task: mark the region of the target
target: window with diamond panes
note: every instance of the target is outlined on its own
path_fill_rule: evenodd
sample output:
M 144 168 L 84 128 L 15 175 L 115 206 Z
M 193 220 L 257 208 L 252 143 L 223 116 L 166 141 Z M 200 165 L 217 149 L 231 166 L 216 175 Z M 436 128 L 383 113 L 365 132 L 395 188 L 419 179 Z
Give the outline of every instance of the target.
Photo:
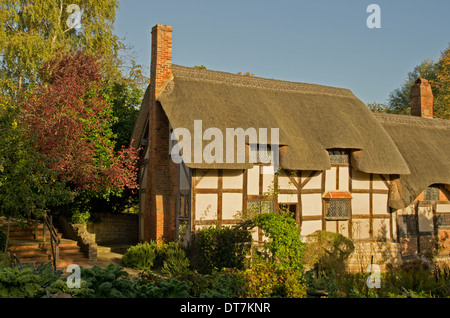
M 273 162 L 273 156 L 271 148 L 271 147 L 272 146 L 268 145 L 250 144 L 250 151 L 251 159 L 253 163 L 269 163 Z
M 329 219 L 346 219 L 350 217 L 350 201 L 348 200 L 325 200 L 325 217 Z
M 329 155 L 331 164 L 349 164 L 349 155 L 347 150 L 331 149 L 329 150 L 328 151 Z
M 434 186 L 431 186 L 426 189 L 425 188 L 424 195 L 424 200 L 437 201 L 439 200 L 439 188 Z
M 248 201 L 247 204 L 247 209 L 252 211 L 255 212 L 268 213 L 273 211 L 273 201 Z
M 405 238 L 410 237 L 417 237 L 417 220 L 415 216 L 416 215 L 402 215 L 404 216 L 399 216 L 398 220 L 399 224 L 399 237 Z
M 446 228 L 450 227 L 450 214 L 437 214 L 437 227 L 440 228 L 446 227 Z

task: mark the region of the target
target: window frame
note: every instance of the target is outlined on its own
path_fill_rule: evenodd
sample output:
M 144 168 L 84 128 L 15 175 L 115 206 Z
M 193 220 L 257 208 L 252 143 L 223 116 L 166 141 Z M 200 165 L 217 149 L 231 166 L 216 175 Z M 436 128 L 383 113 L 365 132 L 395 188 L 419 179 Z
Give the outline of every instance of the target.
M 324 218 L 325 220 L 334 221 L 345 221 L 350 219 L 351 217 L 351 198 L 323 198 L 324 210 Z M 328 214 L 331 203 L 336 203 L 339 202 L 346 202 L 347 204 L 347 211 L 345 216 L 331 216 Z

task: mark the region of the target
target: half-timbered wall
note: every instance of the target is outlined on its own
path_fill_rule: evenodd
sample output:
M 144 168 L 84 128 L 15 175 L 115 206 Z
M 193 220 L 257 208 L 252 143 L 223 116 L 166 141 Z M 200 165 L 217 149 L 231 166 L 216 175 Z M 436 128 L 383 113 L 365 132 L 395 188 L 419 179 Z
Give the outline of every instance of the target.
M 399 240 L 401 244 L 403 255 L 413 255 L 419 253 L 425 253 L 434 252 L 436 248 L 439 248 L 441 254 L 446 254 L 450 253 L 450 200 L 449 202 L 450 193 L 442 186 L 437 185 L 427 189 L 417 197 L 415 201 L 407 207 L 398 211 L 398 218 Z
M 282 171 L 276 175 L 262 173 L 263 165 L 256 165 L 252 168 L 247 170 L 208 170 L 194 169 L 192 180 L 192 230 L 200 229 L 205 226 L 214 224 L 223 225 L 235 224 L 240 211 L 245 211 L 248 207 L 271 211 L 277 211 L 281 208 L 286 208 L 293 212 L 295 218 L 301 229 L 301 235 L 305 236 L 317 230 L 325 230 L 339 233 L 356 240 L 374 239 L 379 240 L 392 240 L 396 238 L 396 232 L 395 213 L 390 213 L 388 206 L 388 191 L 389 185 L 387 176 L 360 173 L 347 164 L 333 164 L 331 169 L 323 172 L 317 171 Z M 349 217 L 337 218 L 327 218 L 325 211 L 327 201 L 324 197 L 328 192 L 339 193 L 345 193 L 349 202 Z

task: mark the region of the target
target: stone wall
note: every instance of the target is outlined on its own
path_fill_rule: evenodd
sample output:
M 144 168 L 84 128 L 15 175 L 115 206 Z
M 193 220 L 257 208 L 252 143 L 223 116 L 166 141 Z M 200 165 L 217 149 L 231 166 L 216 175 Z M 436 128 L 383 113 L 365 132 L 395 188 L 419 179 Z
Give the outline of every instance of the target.
M 87 225 L 88 232 L 95 234 L 96 243 L 99 245 L 120 244 L 136 244 L 139 240 L 139 218 L 138 214 L 107 213 L 97 212 L 92 212 Z
M 63 215 L 59 215 L 57 221 L 59 229 L 64 233 L 64 237 L 73 240 L 77 241 L 81 251 L 91 260 L 97 260 L 97 245 L 95 241 L 95 234 L 90 233 L 87 229 L 86 224 L 70 224 Z
M 383 272 L 387 271 L 387 264 L 391 264 L 396 267 L 402 263 L 400 244 L 393 242 L 388 242 L 368 241 L 366 242 L 354 242 L 355 248 L 354 252 L 350 256 L 347 262 L 347 269 L 351 272 L 368 272 L 368 267 L 372 264 L 377 266 L 376 268 Z

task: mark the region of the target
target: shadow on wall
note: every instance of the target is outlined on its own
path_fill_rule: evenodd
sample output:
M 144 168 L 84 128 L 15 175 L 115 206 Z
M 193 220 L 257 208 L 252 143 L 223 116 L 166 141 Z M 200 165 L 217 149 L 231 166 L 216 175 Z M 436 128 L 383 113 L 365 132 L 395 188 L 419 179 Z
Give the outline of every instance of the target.
M 92 212 L 87 224 L 87 229 L 89 233 L 95 234 L 95 240 L 98 245 L 110 246 L 113 245 L 133 245 L 138 243 L 139 239 L 139 214 L 118 213 Z

